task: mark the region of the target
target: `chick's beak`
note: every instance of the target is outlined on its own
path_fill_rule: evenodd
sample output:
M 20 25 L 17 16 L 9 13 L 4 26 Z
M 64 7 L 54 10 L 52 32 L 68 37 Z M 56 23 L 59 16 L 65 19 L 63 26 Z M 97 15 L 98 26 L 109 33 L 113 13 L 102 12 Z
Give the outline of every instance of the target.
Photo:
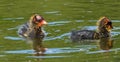
M 47 23 L 44 19 L 41 23 L 44 25 L 48 24 Z
M 112 31 L 110 30 L 113 29 L 113 26 L 111 25 L 110 24 L 107 28 L 108 31 Z
M 41 21 L 41 22 L 36 25 L 39 27 L 43 25 L 46 25 L 48 23 L 44 20 Z
M 111 25 L 109 25 L 109 28 L 113 29 L 113 26 Z

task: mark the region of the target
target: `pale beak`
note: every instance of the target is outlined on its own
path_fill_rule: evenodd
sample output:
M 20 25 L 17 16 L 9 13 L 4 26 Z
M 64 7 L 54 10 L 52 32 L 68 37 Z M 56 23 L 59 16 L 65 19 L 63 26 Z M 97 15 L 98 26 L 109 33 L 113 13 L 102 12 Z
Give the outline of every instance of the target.
M 106 30 L 111 31 L 111 29 L 113 29 L 112 25 L 111 25 L 106 28 L 108 29 Z
M 44 19 L 41 23 L 41 24 L 46 25 L 47 23 Z
M 48 23 L 44 20 L 41 21 L 41 22 L 36 25 L 39 27 L 43 25 L 46 25 Z

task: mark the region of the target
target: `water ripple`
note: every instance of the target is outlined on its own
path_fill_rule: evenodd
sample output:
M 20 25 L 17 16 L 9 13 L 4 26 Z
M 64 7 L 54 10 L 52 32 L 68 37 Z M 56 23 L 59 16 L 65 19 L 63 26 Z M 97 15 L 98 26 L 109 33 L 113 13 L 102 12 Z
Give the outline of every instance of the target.
M 82 49 L 78 48 L 73 48 L 67 47 L 69 48 L 65 47 L 67 48 L 50 48 L 45 51 L 44 54 L 54 54 L 67 53 L 77 52 L 84 51 L 84 49 L 80 48 Z M 33 50 L 16 50 L 14 51 L 5 51 L 5 53 L 16 54 L 35 54 L 37 53 Z
M 0 55 L 0 57 L 4 57 L 6 55 Z
M 7 36 L 5 37 L 4 38 L 4 39 L 15 40 L 24 40 L 22 38 L 18 37 Z
M 62 37 L 64 37 L 68 36 L 66 37 L 70 36 L 70 33 L 65 33 L 59 36 L 53 37 L 49 37 L 44 40 L 52 40 L 61 39 L 65 39 Z
M 48 25 L 51 26 L 58 26 L 63 25 L 67 23 L 70 23 L 72 21 L 57 21 L 55 22 L 49 22 Z
M 87 20 L 90 22 L 97 22 L 99 20 Z M 113 22 L 120 22 L 120 20 L 110 20 Z
M 53 37 L 45 37 L 44 41 L 45 40 L 53 40 L 60 39 L 64 39 L 64 37 L 67 37 L 71 34 L 69 33 L 65 33 L 59 36 Z M 10 36 L 6 36 L 5 38 L 4 36 L 4 39 L 15 40 L 25 40 L 23 38 L 19 37 Z
M 97 28 L 97 26 L 85 26 L 81 29 L 84 30 L 96 30 Z
M 60 58 L 69 57 L 71 56 L 27 56 L 27 58 Z
M 104 50 L 94 51 L 90 51 L 89 53 L 89 51 L 85 53 L 88 54 L 94 54 L 107 52 L 113 52 L 114 51 L 117 55 L 117 51 L 119 51 L 120 49 L 120 48 L 116 48 L 116 49 Z
M 20 20 L 25 18 L 23 17 L 20 17 L 16 18 L 3 18 L 3 20 Z
M 59 11 L 50 11 L 52 12 L 48 11 L 50 12 L 43 12 L 46 14 L 55 14 L 61 12 Z

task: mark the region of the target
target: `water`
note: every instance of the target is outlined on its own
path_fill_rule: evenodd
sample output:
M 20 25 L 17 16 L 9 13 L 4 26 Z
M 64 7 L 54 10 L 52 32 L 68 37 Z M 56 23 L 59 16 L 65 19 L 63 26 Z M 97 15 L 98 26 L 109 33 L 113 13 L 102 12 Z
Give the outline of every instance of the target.
M 87 0 L 63 0 L 65 1 L 57 0 L 40 0 L 42 1 L 36 0 L 37 1 L 31 0 L 30 1 L 26 0 L 13 1 L 7 0 L 1 0 L 0 3 L 1 14 L 0 23 L 1 28 L 0 31 L 2 33 L 0 36 L 0 62 L 22 62 L 20 61 L 27 62 L 75 62 L 119 62 L 120 54 L 120 45 L 119 38 L 120 33 L 119 31 L 120 29 L 119 22 L 120 24 L 119 7 L 120 6 L 119 1 L 113 0 Z M 45 28 L 47 34 L 49 35 L 45 37 L 43 44 L 37 45 L 39 44 L 34 45 L 30 44 L 30 45 L 25 43 L 22 38 L 18 37 L 16 31 L 20 26 L 20 24 L 26 22 L 26 20 L 29 20 L 29 16 L 33 14 L 33 13 L 37 13 L 41 15 L 48 21 L 48 25 Z M 72 43 L 69 37 L 72 30 L 73 29 L 79 30 L 82 29 L 92 30 L 96 30 L 96 23 L 101 16 L 105 16 L 111 19 L 112 20 L 114 29 L 111 30 L 112 39 L 111 39 L 89 40 L 81 42 L 76 43 Z M 16 21 L 16 24 L 12 23 Z M 38 59 L 41 61 L 36 61 Z M 42 48 L 37 48 L 40 47 Z M 35 52 L 38 51 L 40 52 Z
M 120 23 L 120 20 L 110 20 L 114 23 Z M 90 22 L 97 22 L 99 20 L 87 20 Z
M 62 11 L 50 11 L 48 12 L 43 12 L 46 14 L 50 14 L 60 16 L 63 14 L 59 13 Z
M 59 11 L 53 11 L 49 12 L 43 12 L 46 14 L 55 14 L 61 12 Z
M 59 55 L 61 54 L 65 53 L 63 54 L 68 54 L 77 52 L 81 52 L 85 51 L 86 52 L 91 49 L 94 48 L 96 48 L 96 46 L 90 45 L 83 45 L 81 46 L 70 47 L 58 48 L 46 48 L 46 51 L 44 52 L 39 52 L 39 54 L 34 51 L 36 50 L 16 50 L 8 51 L 4 51 L 5 53 L 10 54 L 34 54 L 34 56 L 25 56 L 28 58 L 60 58 L 69 57 L 73 57 L 69 55 L 63 56 Z M 56 56 L 54 56 L 52 55 L 55 54 L 60 54 Z M 50 56 L 47 56 L 48 55 Z
M 23 40 L 23 39 L 19 37 L 7 36 L 5 37 L 4 38 L 4 39 L 15 40 Z
M 47 37 L 44 39 L 45 41 L 48 40 L 46 41 L 50 40 L 63 39 L 65 38 L 63 37 L 69 37 L 70 33 L 65 33 L 59 36 L 53 37 L 52 36 L 50 37 Z M 4 39 L 15 40 L 25 40 L 23 38 L 10 36 L 6 36 L 5 38 L 4 36 Z
M 97 26 L 85 26 L 81 29 L 84 30 L 96 30 L 97 28 Z
M 6 29 L 9 30 L 14 30 L 19 28 L 21 26 L 17 26 L 15 27 Z
M 41 59 L 46 58 L 60 58 L 69 57 L 71 56 L 27 56 L 27 58 L 43 58 Z
M 120 50 L 120 48 L 114 48 L 116 49 L 105 50 L 93 51 L 89 51 L 85 53 L 88 54 L 94 54 L 103 53 L 110 52 L 114 52 L 116 54 L 119 52 L 116 52 Z
M 74 20 L 77 22 L 84 22 L 84 20 Z
M 69 42 L 70 37 L 69 39 L 70 33 L 69 31 L 68 33 L 64 33 L 58 36 L 53 37 L 55 36 L 46 37 L 44 40 L 45 41 L 49 41 L 58 39 L 63 40 L 68 40 Z M 64 21 L 57 21 L 55 22 L 50 22 L 48 23 L 50 27 L 51 26 L 59 26 L 61 25 L 59 24 L 64 25 L 67 23 L 67 24 L 70 23 L 72 22 L 70 21 L 65 21 L 67 22 Z M 7 36 L 3 38 L 5 39 L 14 40 L 14 41 L 19 40 L 25 40 L 19 37 Z M 95 26 L 85 26 L 80 29 L 82 30 L 95 30 L 98 28 Z M 120 35 L 120 32 L 115 32 L 115 30 L 119 30 L 119 27 L 114 27 L 113 31 L 111 33 L 112 37 L 119 35 Z M 6 30 L 12 30 L 17 29 L 20 27 L 18 26 L 13 28 L 9 28 Z M 23 53 L 26 51 L 26 53 L 28 53 L 25 49 L 25 51 L 24 50 L 22 51 L 18 51 L 19 53 Z M 85 22 L 81 20 L 80 20 L 76 20 L 76 22 Z M 59 48 L 57 52 L 53 52 L 55 53 L 60 53 L 60 51 Z M 61 32 L 61 30 L 57 30 L 54 32 Z M 13 53 L 11 52 L 16 53 L 14 52 L 18 53 L 15 51 L 9 51 L 9 52 Z M 50 53 L 48 49 L 48 52 L 44 53 L 46 54 Z M 92 41 L 87 41 L 90 42 Z M 56 48 L 55 50 L 57 50 Z M 53 50 L 54 50 L 54 49 L 53 48 Z M 32 51 L 31 50 L 31 52 L 32 52 Z M 71 52 L 71 51 L 70 50 L 70 52 Z M 102 50 L 102 52 L 103 52 L 103 51 Z M 62 53 L 62 52 L 61 51 L 61 53 Z M 58 52 L 58 51 L 59 51 L 59 52 Z
M 17 18 L 4 18 L 1 20 L 16 20 L 14 21 L 18 20 L 21 20 L 25 18 L 23 17 L 19 17 Z
M 0 55 L 0 57 L 4 57 L 6 55 Z
M 47 50 L 43 53 L 46 54 L 55 54 L 68 53 L 77 52 L 84 51 L 84 49 L 80 48 L 82 49 L 78 48 L 73 48 L 68 47 L 64 48 L 47 48 Z M 35 54 L 37 53 L 33 50 L 16 50 L 14 51 L 5 51 L 5 53 L 18 54 Z
M 64 25 L 71 22 L 72 21 L 64 21 L 66 20 L 62 21 L 50 22 L 47 24 L 50 26 L 59 26 Z

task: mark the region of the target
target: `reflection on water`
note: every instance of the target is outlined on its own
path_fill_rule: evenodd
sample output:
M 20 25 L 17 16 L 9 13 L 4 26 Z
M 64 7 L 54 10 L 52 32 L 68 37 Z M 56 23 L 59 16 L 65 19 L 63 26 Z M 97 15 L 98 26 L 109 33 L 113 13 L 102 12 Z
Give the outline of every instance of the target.
M 5 51 L 5 53 L 14 54 L 32 54 L 35 56 L 27 56 L 27 58 L 38 58 L 36 59 L 43 58 L 57 58 L 68 57 L 72 57 L 70 56 L 63 56 L 59 55 L 55 56 L 51 55 L 47 56 L 49 54 L 58 54 L 65 53 L 69 54 L 67 53 L 81 52 L 89 50 L 93 48 L 97 48 L 96 47 L 95 45 L 83 45 L 72 47 L 56 48 L 45 48 L 43 44 L 41 42 L 37 43 L 39 42 L 35 43 L 37 42 L 33 42 L 33 50 L 19 50 L 9 51 Z
M 113 46 L 113 40 L 109 37 L 107 38 L 100 38 L 98 43 L 99 47 L 101 50 L 93 51 L 86 52 L 88 53 L 86 54 L 91 54 L 100 53 L 113 51 L 119 50 L 119 48 L 117 49 L 111 49 Z
M 99 43 L 99 47 L 103 50 L 108 50 L 112 48 L 113 46 L 113 40 L 110 38 L 101 38 Z
M 73 48 L 67 47 L 65 48 L 47 48 L 45 52 L 43 53 L 46 54 L 56 54 L 65 53 L 69 53 L 76 52 L 85 51 L 87 49 L 79 48 Z M 37 53 L 33 50 L 15 50 L 13 51 L 5 51 L 5 53 L 19 54 L 35 54 Z
M 68 57 L 72 57 L 70 56 L 63 56 L 59 55 L 55 56 L 51 55 L 47 56 L 49 54 L 58 54 L 65 53 L 69 54 L 67 53 L 81 52 L 85 51 L 85 52 L 93 48 L 96 48 L 96 45 L 81 45 L 73 47 L 69 47 L 59 48 L 45 48 L 43 44 L 41 42 L 39 43 L 33 42 L 33 50 L 19 50 L 9 51 L 5 51 L 5 53 L 14 54 L 32 54 L 35 56 L 25 56 L 28 58 L 38 58 L 36 59 L 43 58 L 57 58 Z
M 49 54 L 56 54 L 65 53 L 69 53 L 78 52 L 85 51 L 85 49 L 80 48 L 82 49 L 78 48 L 73 48 L 67 47 L 69 48 L 65 47 L 67 48 L 48 48 L 44 51 L 40 50 L 39 52 L 35 52 L 35 50 L 21 50 L 9 51 L 5 51 L 5 53 L 16 54 L 33 54 L 35 56 L 26 56 L 29 58 L 58 58 L 67 57 L 71 57 L 69 56 L 60 56 L 62 55 L 58 56 L 52 56 L 54 55 L 50 56 L 52 55 L 48 56 L 46 55 Z M 38 50 L 37 49 L 37 51 L 38 51 Z
M 113 42 L 114 41 L 109 38 L 101 38 L 99 41 L 99 48 L 102 50 L 98 50 L 97 46 L 98 47 L 97 45 L 88 45 L 91 44 L 93 42 L 95 43 L 96 41 L 97 40 L 93 41 L 94 40 L 90 41 L 85 41 L 87 42 L 82 41 L 84 42 L 78 46 L 71 47 L 57 48 L 45 48 L 43 44 L 41 43 L 39 43 L 33 42 L 33 49 L 31 50 L 17 50 L 9 51 L 5 51 L 5 53 L 14 54 L 31 54 L 34 56 L 25 56 L 28 58 L 39 58 L 37 59 L 42 58 L 59 58 L 68 57 L 72 57 L 70 56 L 63 56 L 59 55 L 55 56 L 51 54 L 57 54 L 66 53 L 64 54 L 78 52 L 83 52 L 83 51 L 87 54 L 92 54 L 101 53 L 115 51 L 115 52 L 120 50 L 120 48 L 112 49 L 113 45 L 114 46 Z M 68 38 L 70 35 L 70 33 L 68 32 L 64 33 L 60 34 L 62 35 L 56 36 L 55 37 L 53 36 L 48 37 L 48 36 L 44 39 L 45 41 L 54 40 L 58 39 L 66 41 L 64 40 L 66 40 L 66 36 L 68 40 L 70 38 Z M 68 23 L 70 23 L 73 21 L 56 21 L 54 22 L 49 22 L 48 25 L 51 26 L 57 26 L 64 25 Z M 19 37 L 7 36 L 5 37 L 4 38 L 4 39 L 15 40 L 15 41 L 18 40 L 23 40 L 23 39 Z M 81 29 L 93 30 L 96 30 L 97 27 L 95 26 L 86 26 Z M 112 37 L 118 35 L 120 35 L 120 32 L 118 32 L 112 31 L 111 33 Z M 6 30 L 12 30 L 17 29 L 20 27 L 18 26 L 13 28 L 9 28 Z M 82 20 L 76 20 L 76 22 L 85 22 Z M 119 27 L 115 27 L 114 30 L 119 30 Z M 57 30 L 54 32 L 61 32 L 61 30 Z M 13 19 L 9 19 L 8 17 L 8 20 L 12 20 L 14 19 L 15 21 L 14 17 Z M 92 49 L 97 49 L 97 50 L 92 51 Z M 0 57 L 3 57 L 2 54 Z
M 44 52 L 45 53 L 47 48 L 45 48 L 42 42 L 34 41 L 32 45 L 33 47 L 33 49 L 35 53 L 34 55 L 37 56 L 44 56 Z
M 32 58 L 36 59 L 37 62 L 41 62 L 43 60 L 41 59 L 48 58 L 55 58 L 53 59 L 58 58 L 62 58 L 69 57 L 71 56 L 28 56 L 25 58 Z M 30 60 L 27 62 L 32 62 Z
M 74 48 L 67 47 L 65 48 L 51 48 L 45 49 L 47 50 L 43 53 L 46 55 L 47 54 L 55 54 L 66 53 L 79 52 L 85 51 L 86 54 L 94 54 L 99 53 L 110 52 L 114 51 L 116 54 L 116 51 L 120 51 L 120 48 L 116 48 L 107 50 L 100 50 L 92 51 L 90 50 L 98 47 L 94 45 L 95 46 L 91 45 L 87 46 L 89 45 L 83 45 L 81 46 L 77 46 Z M 33 50 L 15 50 L 11 51 L 5 51 L 5 53 L 16 54 L 34 54 L 35 56 L 36 52 Z
M 6 53 L 21 54 L 34 54 L 35 56 L 35 57 L 34 56 L 28 56 L 32 58 L 33 57 L 34 58 L 39 58 L 42 56 L 44 56 L 46 54 L 53 54 L 68 53 L 75 52 L 86 51 L 87 55 L 88 54 L 103 53 L 104 52 L 119 51 L 120 49 L 120 48 L 112 49 L 111 49 L 113 46 L 113 40 L 110 38 L 101 38 L 98 43 L 100 49 L 103 49 L 101 50 L 91 51 L 89 50 L 93 48 L 97 48 L 97 46 L 95 45 L 89 45 L 83 44 L 85 45 L 76 46 L 73 48 L 69 47 L 63 48 L 44 48 L 43 45 L 42 45 L 39 43 L 36 44 L 36 42 L 34 46 L 33 45 L 34 50 L 22 50 L 10 51 L 5 51 Z M 93 42 L 95 41 L 87 41 L 87 44 Z M 40 52 L 36 53 L 35 51 L 35 50 Z M 81 44 L 86 43 L 85 41 Z M 49 57 L 47 56 L 46 56 L 47 59 Z M 50 39 L 48 40 L 52 40 L 54 39 Z M 36 56 L 40 56 L 38 57 L 36 57 Z M 52 55 L 51 59 L 53 57 Z M 42 58 L 46 58 L 44 57 L 42 57 Z M 63 37 L 62 35 L 61 37 Z

